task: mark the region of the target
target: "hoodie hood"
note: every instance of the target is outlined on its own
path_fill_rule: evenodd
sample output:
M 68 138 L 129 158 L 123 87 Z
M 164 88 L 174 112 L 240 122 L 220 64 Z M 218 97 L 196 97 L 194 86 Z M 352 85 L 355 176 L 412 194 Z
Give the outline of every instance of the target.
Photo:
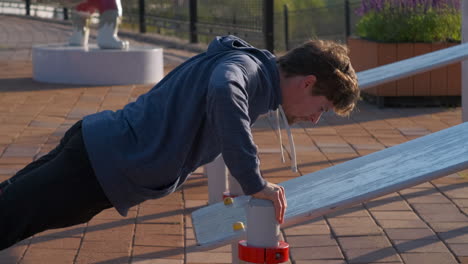
M 282 101 L 281 93 L 279 84 L 280 80 L 279 77 L 279 73 L 276 62 L 276 57 L 270 52 L 268 50 L 260 49 L 254 47 L 244 40 L 232 35 L 225 36 L 218 36 L 210 43 L 206 52 L 207 56 L 214 55 L 221 52 L 240 51 L 249 54 L 255 55 L 254 59 L 261 61 L 261 67 L 265 67 L 265 72 L 269 75 L 268 81 L 273 89 L 271 89 L 273 94 L 270 98 L 272 98 L 269 105 L 270 110 L 276 110 Z M 268 74 L 269 73 L 274 73 L 272 74 Z
M 226 36 L 219 36 L 214 39 L 209 45 L 206 53 L 208 54 L 212 53 L 223 52 L 231 50 L 241 50 L 249 52 L 256 52 L 257 54 L 262 53 L 267 58 L 271 60 L 276 64 L 276 59 L 274 55 L 270 52 L 266 50 L 259 49 L 254 47 L 244 40 L 232 35 L 228 35 Z

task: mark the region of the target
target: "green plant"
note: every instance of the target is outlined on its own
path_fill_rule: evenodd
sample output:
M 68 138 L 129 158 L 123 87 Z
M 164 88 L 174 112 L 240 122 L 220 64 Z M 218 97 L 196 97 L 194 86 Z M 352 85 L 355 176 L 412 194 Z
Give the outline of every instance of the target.
M 358 36 L 364 38 L 377 41 L 388 42 L 431 42 L 448 41 L 459 42 L 461 39 L 461 18 L 460 5 L 459 1 L 399 0 L 362 0 L 360 8 L 356 11 L 362 16 L 356 26 Z

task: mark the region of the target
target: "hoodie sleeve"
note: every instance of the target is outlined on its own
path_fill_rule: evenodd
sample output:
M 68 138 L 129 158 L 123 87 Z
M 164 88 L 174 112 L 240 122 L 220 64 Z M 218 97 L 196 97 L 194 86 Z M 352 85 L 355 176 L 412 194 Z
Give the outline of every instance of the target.
M 250 124 L 247 87 L 249 81 L 244 69 L 241 64 L 225 63 L 217 66 L 214 71 L 211 77 L 207 97 L 207 111 L 209 120 L 215 129 L 216 140 L 220 143 L 224 160 L 232 175 L 239 183 L 245 194 L 250 195 L 262 190 L 266 184 L 260 173 L 259 164 L 259 160 L 257 156 L 257 149 L 252 137 Z

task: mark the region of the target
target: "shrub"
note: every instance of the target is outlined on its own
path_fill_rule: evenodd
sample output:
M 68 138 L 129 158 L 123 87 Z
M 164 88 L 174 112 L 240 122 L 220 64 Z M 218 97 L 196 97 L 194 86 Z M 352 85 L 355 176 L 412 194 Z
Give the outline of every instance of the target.
M 361 0 L 361 6 L 355 11 L 361 17 L 356 26 L 356 30 L 359 37 L 376 41 L 389 42 L 433 42 L 446 41 L 459 42 L 461 39 L 461 23 L 460 0 Z

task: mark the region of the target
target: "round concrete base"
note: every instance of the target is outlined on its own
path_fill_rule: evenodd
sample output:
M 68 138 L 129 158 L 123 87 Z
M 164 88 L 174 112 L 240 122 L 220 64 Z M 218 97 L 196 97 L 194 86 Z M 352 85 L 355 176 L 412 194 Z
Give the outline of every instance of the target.
M 150 47 L 132 47 L 127 50 L 99 49 L 96 45 L 90 45 L 86 48 L 69 46 L 66 44 L 53 44 L 51 45 L 38 45 L 33 47 L 32 57 L 33 65 L 33 79 L 40 82 L 85 85 L 117 85 L 140 84 L 147 84 L 156 83 L 163 78 L 163 49 Z

